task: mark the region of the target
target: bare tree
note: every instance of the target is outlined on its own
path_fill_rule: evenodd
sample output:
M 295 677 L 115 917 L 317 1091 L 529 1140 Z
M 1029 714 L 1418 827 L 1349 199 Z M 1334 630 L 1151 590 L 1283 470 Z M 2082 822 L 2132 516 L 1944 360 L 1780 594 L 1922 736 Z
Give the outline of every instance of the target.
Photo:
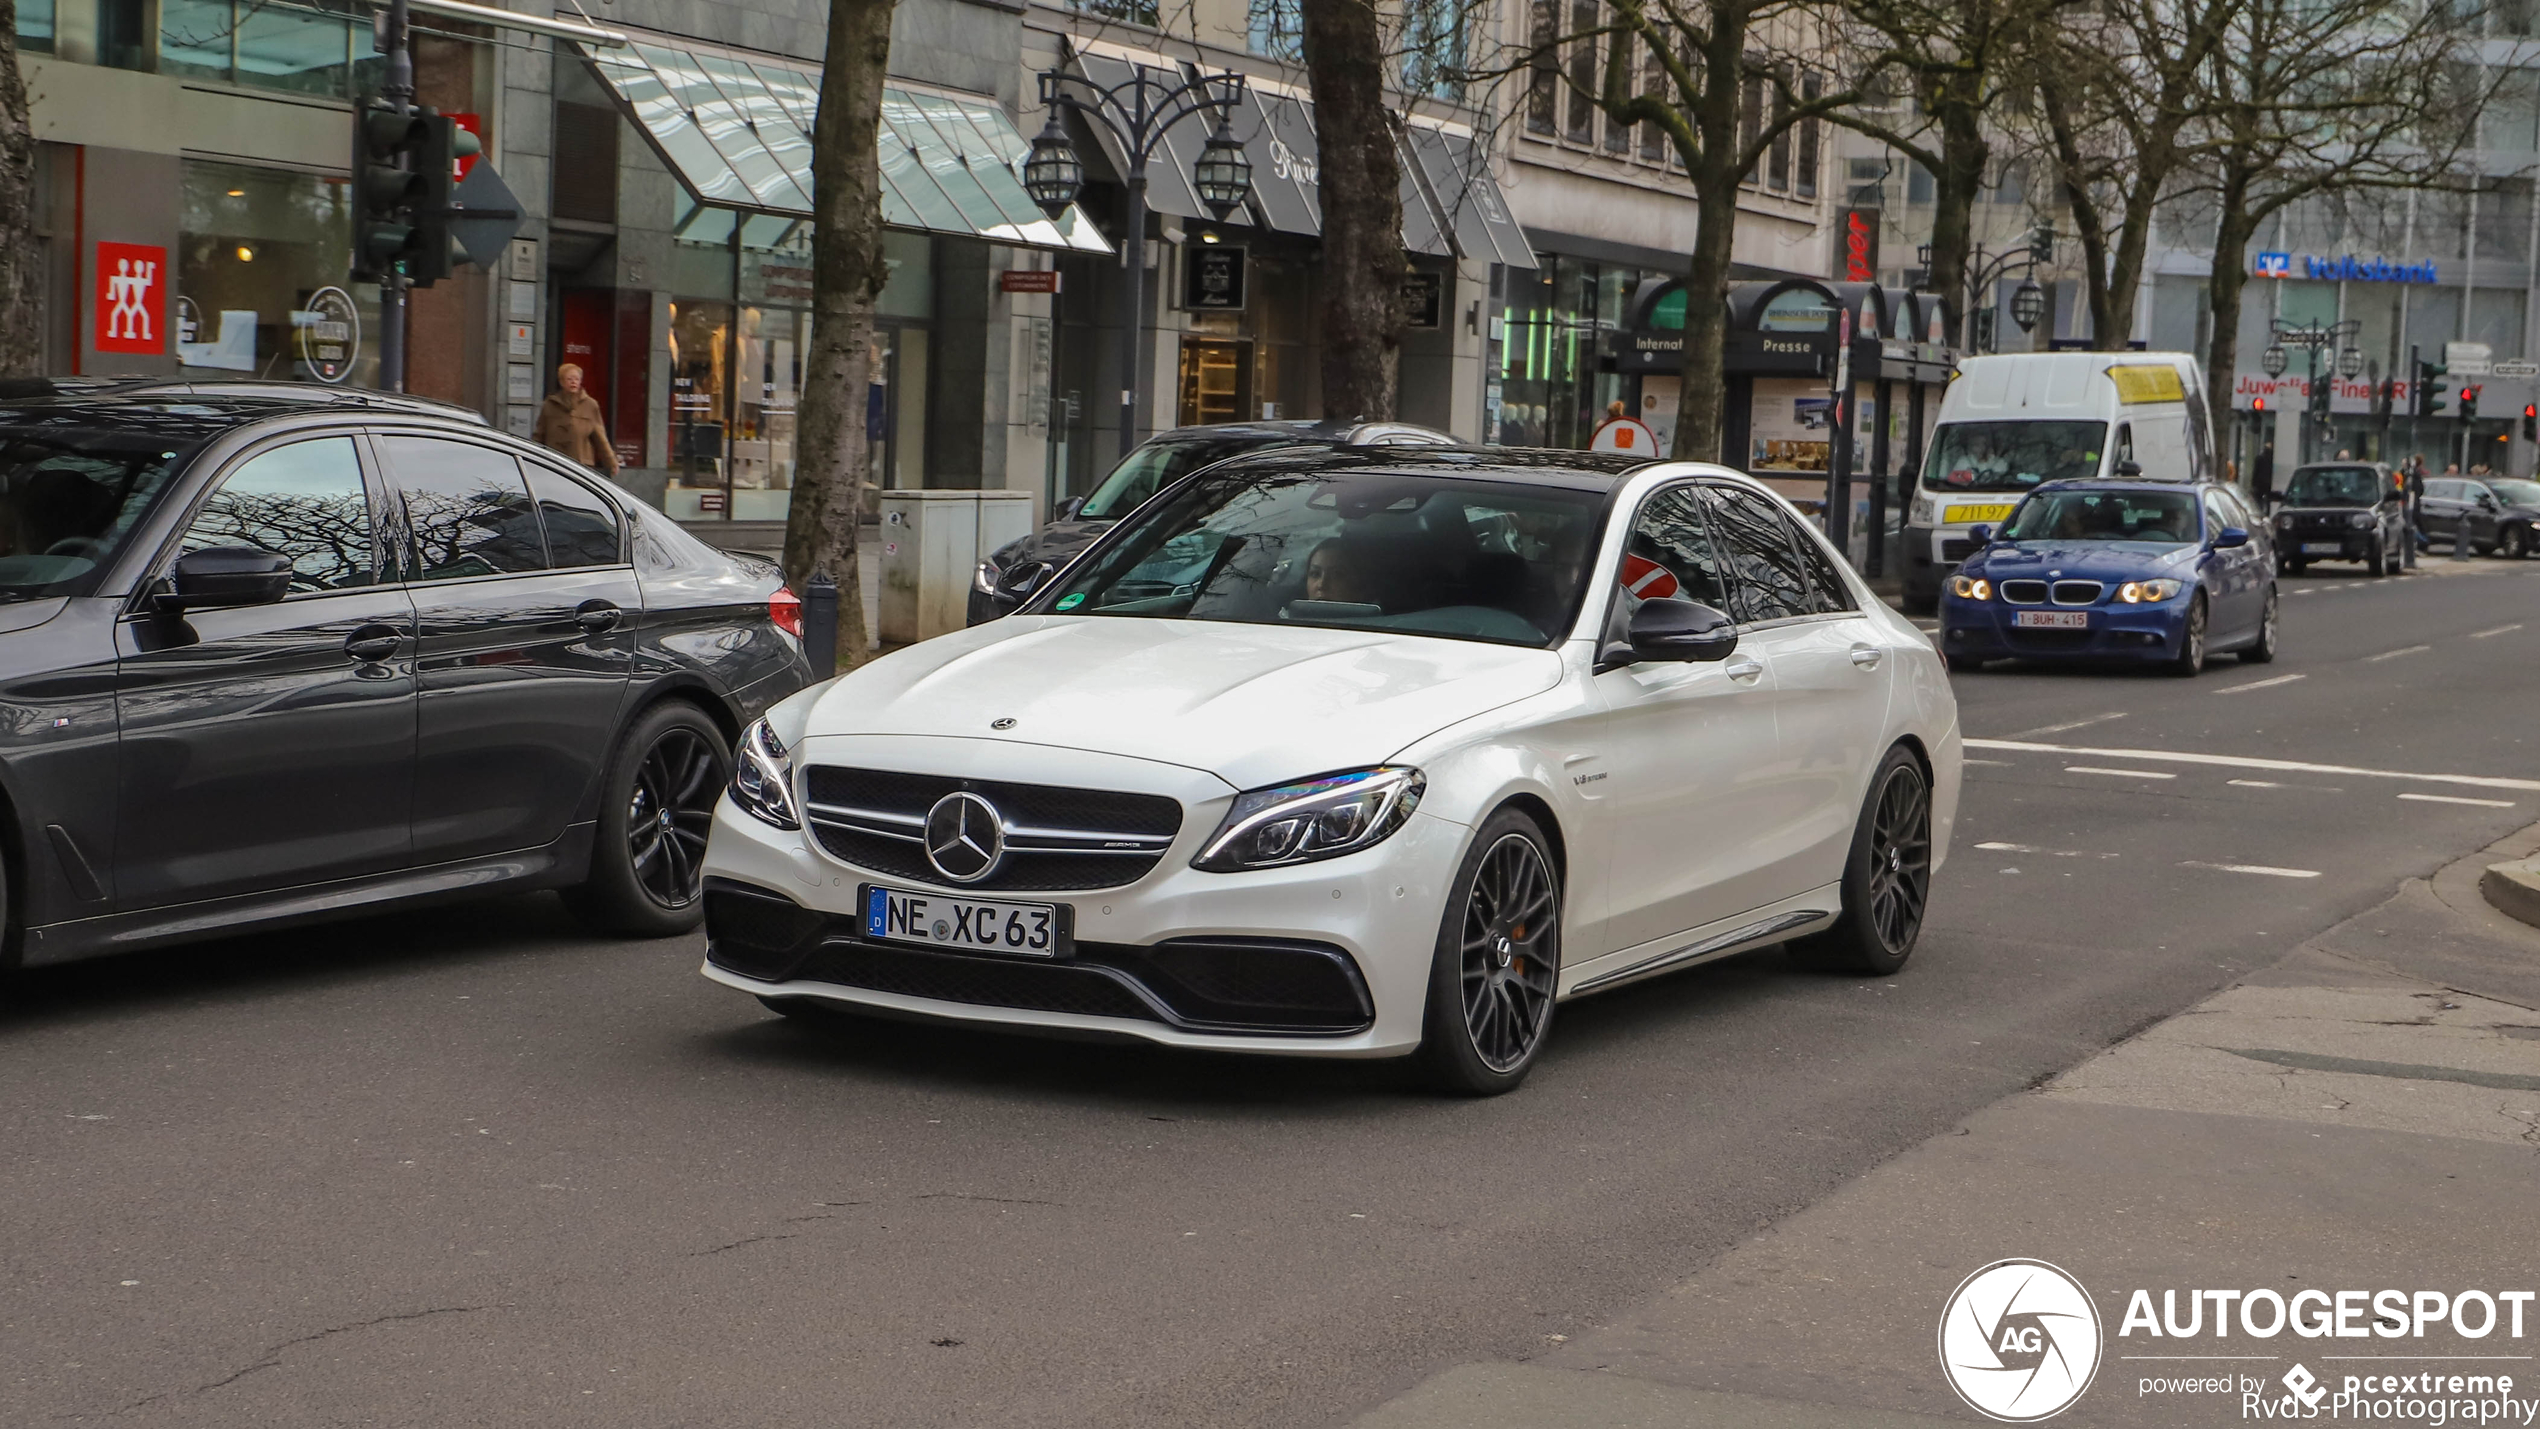
M 799 593 L 816 572 L 826 571 L 840 588 L 835 659 L 843 671 L 869 655 L 857 546 L 869 449 L 866 416 L 872 371 L 875 303 L 887 279 L 880 200 L 880 113 L 895 0 L 832 0 L 814 134 L 813 328 L 799 410 L 798 462 L 783 551 L 785 577 Z
M 41 247 L 35 236 L 35 142 L 32 132 L 29 100 L 16 48 L 16 0 L 0 0 L 0 376 L 39 375 L 45 360 L 41 313 Z
M 1386 47 L 1375 0 L 1300 0 L 1303 56 L 1314 98 L 1322 218 L 1321 363 L 1324 413 L 1333 418 L 1383 420 L 1395 416 L 1405 260 L 1401 238 L 1401 178 L 1394 116 L 1386 101 Z

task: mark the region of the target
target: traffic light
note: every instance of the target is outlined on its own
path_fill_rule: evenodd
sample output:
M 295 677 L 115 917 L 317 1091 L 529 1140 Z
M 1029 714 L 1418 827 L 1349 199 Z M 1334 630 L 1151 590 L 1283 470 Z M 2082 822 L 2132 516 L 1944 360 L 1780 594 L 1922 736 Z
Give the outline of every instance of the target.
M 2522 419 L 2522 431 L 2523 439 L 2528 442 L 2540 442 L 2540 404 L 2527 403 L 2523 410 Z
M 2263 414 L 2267 409 L 2267 403 L 2265 397 L 2255 397 L 2253 401 L 2253 411 Z
M 366 100 L 356 109 L 354 129 L 354 227 L 351 275 L 358 280 L 379 281 L 412 253 L 414 234 L 411 213 L 424 179 L 414 163 L 429 131 L 425 118 L 418 114 L 400 114 L 377 100 Z
M 2481 388 L 2475 385 L 2465 385 L 2459 391 L 2460 416 L 2464 421 L 2475 419 L 2477 415 L 2476 406 Z
M 482 150 L 477 136 L 449 117 L 427 111 L 421 116 L 426 132 L 418 154 L 418 192 L 413 206 L 414 234 L 407 271 L 416 286 L 426 286 L 449 275 L 453 263 L 455 243 L 450 230 L 451 221 L 459 215 L 453 204 L 458 159 L 478 154 Z
M 2033 264 L 2043 266 L 2052 264 L 2056 233 L 2052 223 L 2040 223 L 2032 233 L 2030 243 L 2030 257 Z
M 2439 379 L 2446 375 L 2448 370 L 2444 364 L 2419 360 L 2415 366 L 2415 380 L 2412 386 L 2412 416 L 2419 419 L 2428 419 L 2440 416 L 2448 404 L 2448 399 L 2438 386 Z
M 2306 402 L 2309 411 L 2314 417 L 2324 421 L 2330 414 L 2335 377 L 2326 373 L 2316 373 L 2308 380 Z

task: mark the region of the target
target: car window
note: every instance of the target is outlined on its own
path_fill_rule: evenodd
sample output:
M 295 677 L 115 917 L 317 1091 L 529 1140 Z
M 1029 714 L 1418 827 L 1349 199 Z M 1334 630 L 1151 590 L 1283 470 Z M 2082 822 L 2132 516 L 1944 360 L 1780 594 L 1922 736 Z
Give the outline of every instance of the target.
M 1657 492 L 1644 503 L 1628 538 L 1617 580 L 1631 605 L 1650 599 L 1667 598 L 1690 600 L 1734 615 L 1696 487 L 1682 485 Z
M 517 462 L 508 454 L 489 447 L 433 438 L 389 437 L 382 440 L 392 480 L 402 500 L 411 550 L 407 580 L 427 581 L 544 570 L 546 557 L 538 519 Z
M 2425 482 L 2425 496 L 2441 500 L 2458 500 L 2457 483 L 2449 480 L 2438 478 Z
M 258 453 L 227 473 L 201 506 L 179 540 L 180 552 L 220 547 L 245 547 L 283 555 L 292 561 L 291 593 L 305 594 L 372 585 L 375 581 L 374 527 L 354 442 L 346 436 L 300 441 Z
M 1199 468 L 1265 444 L 1263 437 L 1253 436 L 1156 439 L 1130 451 L 1096 488 L 1075 514 L 1082 520 L 1121 518 L 1170 483 Z
M 2208 534 L 2218 532 L 2225 527 L 2239 524 L 2234 513 L 2218 491 L 2207 491 L 2204 502 Z
M 1750 492 L 1728 487 L 1703 487 L 1702 496 L 1711 529 L 1730 573 L 1736 616 L 1749 624 L 1806 615 L 1812 607 L 1808 577 L 1781 514 L 1769 502 Z
M 2373 468 L 2358 466 L 2305 467 L 2295 472 L 2286 492 L 2287 502 L 2297 506 L 2366 506 L 2378 503 L 2381 484 L 2378 473 Z
M 524 466 L 540 516 L 552 568 L 567 568 L 618 564 L 623 558 L 616 511 L 608 501 L 579 482 L 533 463 Z
M 2032 494 L 2016 510 L 1999 535 L 2005 541 L 2129 541 L 2181 545 L 2197 539 L 2195 498 L 2185 493 L 2094 489 L 2065 490 Z
M 1782 520 L 1791 537 L 1809 581 L 1809 607 L 1812 613 L 1827 614 L 1853 611 L 1857 606 L 1834 561 L 1820 544 L 1803 531 L 1791 526 L 1786 514 Z

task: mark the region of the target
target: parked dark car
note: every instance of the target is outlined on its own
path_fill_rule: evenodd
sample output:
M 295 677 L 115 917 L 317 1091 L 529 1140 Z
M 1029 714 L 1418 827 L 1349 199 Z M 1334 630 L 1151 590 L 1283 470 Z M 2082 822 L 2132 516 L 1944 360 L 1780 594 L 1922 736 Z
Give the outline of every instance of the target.
M 2293 470 L 2272 518 L 2280 572 L 2299 575 L 2315 560 L 2361 561 L 2370 575 L 2396 574 L 2403 557 L 2406 539 L 2404 494 L 2388 468 L 2375 463 L 2312 463 Z
M 2534 549 L 2534 522 L 2540 520 L 2540 482 L 2498 477 L 2431 477 L 2426 480 L 2421 512 L 2423 532 L 2430 539 L 2453 543 L 2465 530 L 2472 551 L 2515 559 L 2526 558 Z
M 1332 447 L 1454 445 L 1455 438 L 1429 428 L 1401 422 L 1347 423 L 1276 420 L 1173 429 L 1135 447 L 1088 495 L 1063 503 L 1042 530 L 999 547 L 978 566 L 968 600 L 966 624 L 976 625 L 1012 610 L 1015 599 L 1000 600 L 998 590 L 1008 571 L 1033 562 L 1062 567 L 1111 525 L 1165 486 L 1191 472 L 1239 454 L 1290 444 Z
M 555 887 L 592 927 L 645 936 L 685 931 L 701 918 L 699 859 L 737 730 L 808 680 L 796 602 L 772 566 L 710 550 L 659 514 L 539 448 L 420 403 L 143 386 L 0 397 L 0 891 L 9 917 L 0 970 L 481 893 Z

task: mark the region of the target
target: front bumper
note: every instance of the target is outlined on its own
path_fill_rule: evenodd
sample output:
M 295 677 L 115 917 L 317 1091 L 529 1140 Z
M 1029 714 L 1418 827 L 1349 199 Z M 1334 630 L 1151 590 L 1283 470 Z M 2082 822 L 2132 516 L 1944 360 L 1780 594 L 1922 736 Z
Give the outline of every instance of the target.
M 1232 800 L 1227 791 L 1209 800 L 1186 797 L 1183 829 L 1156 869 L 1129 886 L 1089 892 L 976 893 L 971 896 L 1071 905 L 1079 955 L 1065 962 L 945 953 L 866 941 L 856 926 L 858 888 L 866 881 L 963 897 L 961 890 L 858 869 L 829 855 L 800 833 L 772 828 L 724 799 L 717 808 L 705 869 L 723 898 L 709 900 L 707 978 L 766 998 L 802 997 L 939 1020 L 1127 1039 L 1192 1049 L 1346 1057 L 1397 1056 L 1417 1048 L 1442 907 L 1470 830 L 1422 811 L 1382 845 L 1343 858 L 1241 874 L 1202 873 L 1188 862 Z M 795 935 L 773 938 L 734 898 L 785 900 L 772 911 Z
M 2163 603 L 2129 605 L 2108 601 L 2084 607 L 2016 606 L 1997 600 L 1973 601 L 1946 594 L 1941 605 L 1940 648 L 1945 655 L 1978 658 L 2067 659 L 2105 661 L 2162 661 L 2176 658 L 2184 638 L 2185 617 L 2194 591 Z M 2083 630 L 2021 628 L 2014 624 L 2015 613 L 2026 609 L 2086 614 L 2090 624 Z

